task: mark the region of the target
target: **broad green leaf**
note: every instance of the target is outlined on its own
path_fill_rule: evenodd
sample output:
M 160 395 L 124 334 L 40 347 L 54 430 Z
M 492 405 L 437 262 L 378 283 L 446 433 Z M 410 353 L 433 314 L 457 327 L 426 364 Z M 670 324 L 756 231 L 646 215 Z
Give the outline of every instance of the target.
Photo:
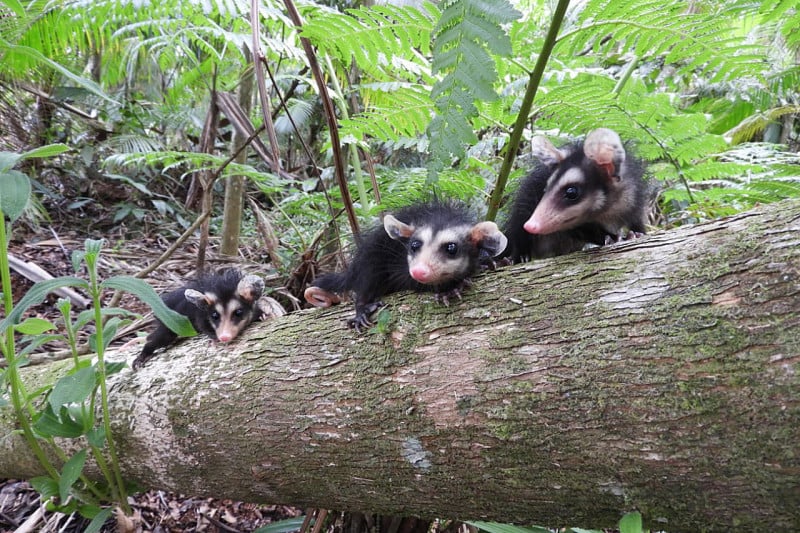
M 8 170 L 0 175 L 0 210 L 13 222 L 24 212 L 31 194 L 31 185 L 28 176 L 16 170 Z
M 67 461 L 63 467 L 59 481 L 59 495 L 62 502 L 66 501 L 69 495 L 70 490 L 73 484 L 77 481 L 81 474 L 86 460 L 87 450 L 83 448 Z
M 642 524 L 642 515 L 638 512 L 632 512 L 623 516 L 619 523 L 620 533 L 643 533 Z
M 106 368 L 106 376 L 110 376 L 119 372 L 128 366 L 126 362 L 106 362 L 105 366 Z
M 303 524 L 305 517 L 303 516 L 286 519 L 271 523 L 255 530 L 254 533 L 288 533 L 299 530 Z
M 42 502 L 58 495 L 59 491 L 57 481 L 48 476 L 40 476 L 30 479 L 29 481 L 31 485 L 41 496 Z
M 21 323 L 13 327 L 16 331 L 25 335 L 37 335 L 57 328 L 55 325 L 49 321 L 44 319 L 34 317 L 30 317 Z
M 56 437 L 75 438 L 84 434 L 84 426 L 69 418 L 68 412 L 65 408 L 60 411 L 65 415 L 62 417 L 56 416 L 49 404 L 40 417 L 33 426 L 36 432 L 45 437 Z
M 121 321 L 118 317 L 113 317 L 107 320 L 103 328 L 103 332 L 104 350 L 108 348 L 108 346 L 115 336 Z
M 113 509 L 109 507 L 110 508 L 104 508 L 95 514 L 91 521 L 84 531 L 84 533 L 95 533 L 101 530 L 101 529 L 104 524 L 111 516 Z M 81 514 L 85 516 L 85 512 L 82 506 L 79 510 Z
M 162 322 L 171 330 L 180 336 L 184 337 L 193 336 L 197 334 L 188 319 L 183 315 L 174 311 L 166 306 L 163 301 L 151 286 L 142 280 L 129 276 L 116 276 L 106 279 L 101 283 L 101 287 L 117 290 L 122 290 L 134 294 L 146 304 L 150 306 L 158 319 Z
M 39 158 L 43 158 L 55 156 L 70 150 L 70 147 L 65 144 L 58 143 L 43 146 L 30 150 L 21 154 L 21 159 Z
M 83 403 L 92 393 L 96 384 L 96 376 L 95 367 L 87 367 L 81 369 L 74 373 L 63 377 L 57 381 L 48 399 L 49 402 L 54 412 L 58 412 L 61 406 L 76 403 Z
M 13 168 L 21 159 L 20 154 L 14 152 L 0 151 L 0 175 Z
M 65 287 L 76 287 L 85 289 L 89 286 L 84 280 L 74 277 L 60 277 L 49 280 L 37 282 L 30 288 L 22 299 L 15 305 L 13 309 L 4 320 L 0 321 L 0 334 L 3 334 L 9 327 L 17 322 L 20 318 L 31 306 L 39 304 L 48 294 L 58 288 Z
M 30 337 L 27 337 L 23 340 L 30 340 L 22 349 L 18 350 L 18 356 L 25 356 L 34 350 L 49 342 L 63 340 L 64 336 L 60 334 L 51 334 L 47 335 L 38 335 Z
M 478 521 L 470 521 L 466 523 L 488 533 L 552 533 L 549 529 L 537 526 L 523 527 L 510 524 Z
M 104 427 L 100 426 L 90 430 L 86 433 L 87 439 L 90 445 L 94 447 L 99 448 L 103 447 L 105 443 L 105 432 Z

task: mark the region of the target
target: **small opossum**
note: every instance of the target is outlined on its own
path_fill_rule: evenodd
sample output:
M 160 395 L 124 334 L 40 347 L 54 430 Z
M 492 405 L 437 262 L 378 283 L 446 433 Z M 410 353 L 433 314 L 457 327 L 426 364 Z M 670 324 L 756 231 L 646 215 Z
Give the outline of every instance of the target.
M 264 282 L 258 275 L 244 275 L 237 269 L 227 269 L 219 273 L 200 277 L 181 288 L 165 294 L 162 298 L 167 306 L 188 318 L 197 332 L 208 336 L 221 342 L 229 342 L 238 336 L 250 323 L 261 318 L 263 313 L 258 302 L 264 289 Z M 141 353 L 133 362 L 133 369 L 141 367 L 153 354 L 157 349 L 169 346 L 178 336 L 159 320 L 156 329 L 148 337 Z
M 532 140 L 534 154 L 542 162 L 521 183 L 504 230 L 510 242 L 503 256 L 515 262 L 564 254 L 582 249 L 587 244 L 603 245 L 644 234 L 650 186 L 644 178 L 644 165 L 638 158 L 628 157 L 618 134 L 611 129 L 601 128 L 589 133 L 583 143 L 574 143 L 557 150 L 545 137 L 537 137 Z
M 493 222 L 479 222 L 466 206 L 454 203 L 430 202 L 408 206 L 383 217 L 383 224 L 366 231 L 357 242 L 357 250 L 346 272 L 327 274 L 317 278 L 305 292 L 306 301 L 318 307 L 327 307 L 340 302 L 340 296 L 351 292 L 355 293 L 356 316 L 347 323 L 358 331 L 373 325 L 369 316 L 384 304 L 379 300 L 384 295 L 404 290 L 436 292 L 436 299 L 447 304 L 450 297 L 460 297 L 460 291 L 470 283 L 470 277 L 477 272 L 483 261 L 499 254 L 506 247 L 507 239 Z

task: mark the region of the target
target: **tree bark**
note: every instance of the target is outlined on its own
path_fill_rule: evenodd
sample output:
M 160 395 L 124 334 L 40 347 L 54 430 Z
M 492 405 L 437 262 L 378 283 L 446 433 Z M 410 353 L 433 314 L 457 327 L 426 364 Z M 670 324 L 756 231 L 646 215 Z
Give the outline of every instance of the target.
M 121 448 L 124 475 L 143 486 L 244 500 L 398 515 L 589 527 L 612 527 L 624 512 L 639 508 L 652 528 L 671 531 L 798 530 L 800 516 L 800 200 L 779 203 L 719 221 L 652 234 L 632 242 L 501 269 L 478 277 L 462 301 L 440 306 L 427 294 L 405 294 L 387 297 L 389 320 L 382 330 L 358 336 L 343 324 L 353 313 L 351 305 L 296 313 L 250 328 L 242 338 L 226 346 L 194 338 L 158 356 L 138 372 L 124 371 L 112 385 L 113 435 Z M 16 437 L 0 440 L 0 476 L 28 477 L 40 473 Z M 40 383 L 54 380 L 54 366 L 30 369 L 24 379 Z M 0 434 L 12 427 L 4 410 Z

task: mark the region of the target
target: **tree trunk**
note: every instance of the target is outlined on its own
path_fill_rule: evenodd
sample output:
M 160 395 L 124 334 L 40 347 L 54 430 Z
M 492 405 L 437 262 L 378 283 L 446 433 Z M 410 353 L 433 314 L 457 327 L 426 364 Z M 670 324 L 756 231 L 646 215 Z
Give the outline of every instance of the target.
M 245 183 L 245 177 L 240 175 L 229 177 L 225 183 L 225 195 L 221 236 L 220 251 L 221 255 L 238 256 L 244 199 Z M 248 49 L 243 46 L 243 53 L 246 59 L 247 67 L 240 79 L 238 104 L 247 117 L 252 109 L 252 100 L 254 79 L 252 57 Z M 234 162 L 244 165 L 247 161 L 247 150 L 244 146 L 248 139 L 245 134 L 234 127 L 231 150 L 236 155 Z
M 669 531 L 798 530 L 800 520 L 800 200 L 775 204 L 720 221 L 653 234 L 629 243 L 506 268 L 478 277 L 462 301 L 443 307 L 429 295 L 407 294 L 388 297 L 390 319 L 383 330 L 358 336 L 344 325 L 352 306 L 301 312 L 251 327 L 241 339 L 224 346 L 196 338 L 158 356 L 138 372 L 123 371 L 113 385 L 114 439 L 121 445 L 124 474 L 142 486 L 245 500 L 399 515 L 590 527 L 612 527 L 624 512 L 639 508 L 652 527 Z M 0 441 L 0 476 L 31 476 L 39 473 L 17 437 Z M 52 366 L 29 369 L 26 380 L 53 380 Z M 8 433 L 10 422 L 0 418 L 0 432 Z

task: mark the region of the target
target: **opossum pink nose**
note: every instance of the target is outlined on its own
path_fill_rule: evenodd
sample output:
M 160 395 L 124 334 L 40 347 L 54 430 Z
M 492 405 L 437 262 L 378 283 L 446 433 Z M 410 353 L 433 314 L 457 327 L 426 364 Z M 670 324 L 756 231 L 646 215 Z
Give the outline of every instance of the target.
M 528 233 L 535 234 L 541 233 L 541 229 L 542 229 L 541 225 L 538 221 L 531 218 L 522 226 Z
M 410 274 L 412 278 L 419 282 L 423 283 L 427 283 L 433 276 L 433 271 L 426 265 L 414 265 L 410 270 Z
M 223 333 L 222 333 L 218 336 L 218 340 L 221 342 L 228 342 L 232 340 L 233 339 L 233 335 L 229 333 L 225 332 Z

